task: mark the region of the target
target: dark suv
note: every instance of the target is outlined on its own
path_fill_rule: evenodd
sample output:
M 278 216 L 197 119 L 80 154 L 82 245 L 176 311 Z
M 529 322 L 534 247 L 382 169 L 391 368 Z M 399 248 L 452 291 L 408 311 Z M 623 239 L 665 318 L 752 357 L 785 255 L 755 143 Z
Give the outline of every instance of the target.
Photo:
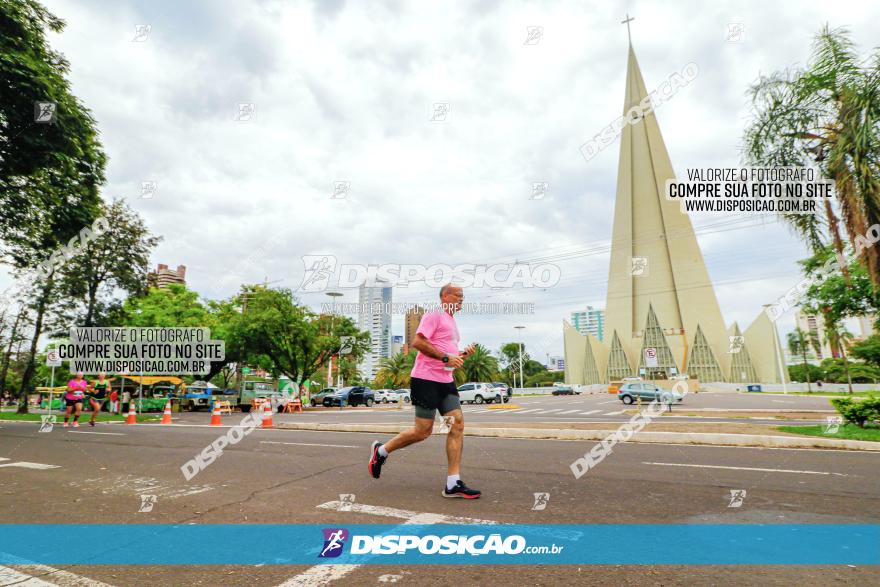
M 322 405 L 326 407 L 347 405 L 351 406 L 364 405 L 368 407 L 372 406 L 375 400 L 373 391 L 368 387 L 360 386 L 344 387 L 331 394 L 324 396 Z

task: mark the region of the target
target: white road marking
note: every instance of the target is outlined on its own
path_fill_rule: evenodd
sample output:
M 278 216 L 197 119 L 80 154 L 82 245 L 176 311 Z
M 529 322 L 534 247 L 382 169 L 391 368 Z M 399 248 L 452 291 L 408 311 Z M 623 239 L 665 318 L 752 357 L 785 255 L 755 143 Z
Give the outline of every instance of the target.
M 538 414 L 547 414 L 561 411 L 561 409 L 550 409 L 552 410 L 547 410 L 539 411 Z
M 43 565 L 23 565 L 18 568 L 32 575 L 36 575 L 42 578 L 50 579 L 53 585 L 60 587 L 113 587 L 110 585 L 96 580 L 85 578 L 69 572 L 49 566 Z
M 3 464 L 0 464 L 0 467 L 15 467 L 31 469 L 42 470 L 52 469 L 56 468 L 60 468 L 60 466 L 29 462 L 22 461 L 20 462 L 15 462 Z
M 525 413 L 536 412 L 540 411 L 540 409 L 532 408 L 534 409 L 529 409 L 518 411 L 517 413 L 523 414 Z
M 595 405 L 604 405 L 612 403 L 614 403 L 619 400 L 613 400 L 609 401 L 603 402 L 599 402 Z
M 0 585 L 14 585 L 17 587 L 56 587 L 49 583 L 26 575 L 8 567 L 0 566 Z
M 0 457 L 0 462 L 5 461 L 11 460 L 8 458 Z
M 600 412 L 602 410 L 598 410 L 592 410 L 581 412 L 582 415 L 588 415 Z
M 622 410 L 618 411 L 607 412 L 603 415 L 611 416 L 609 415 L 619 415 L 624 413 L 624 410 Z
M 132 475 L 118 475 L 109 479 L 103 478 L 90 478 L 71 482 L 67 485 L 74 487 L 80 487 L 95 491 L 99 491 L 103 494 L 126 492 L 155 495 L 160 498 L 174 499 L 206 492 L 214 489 L 214 485 L 175 485 L 171 483 L 162 483 L 158 479 L 149 477 L 139 477 Z
M 349 565 L 328 564 L 324 565 L 316 565 L 280 584 L 278 587 L 318 587 L 329 584 L 341 578 L 359 568 L 362 565 Z
M 328 444 L 308 443 L 290 442 L 268 441 L 260 441 L 260 443 L 267 444 L 293 445 L 302 446 L 334 447 L 343 448 L 361 448 L 354 445 L 342 445 Z
M 561 412 L 559 415 L 575 413 L 581 411 L 578 409 L 572 409 L 574 410 L 569 410 Z
M 100 432 L 90 431 L 68 431 L 68 433 L 94 434 L 103 435 L 116 435 L 121 436 L 126 434 L 123 433 Z
M 793 473 L 798 474 L 832 475 L 839 476 L 849 476 L 846 474 L 830 472 L 799 470 L 774 469 L 764 468 L 740 467 L 696 464 L 674 463 L 652 462 L 643 462 L 643 464 L 652 465 L 668 466 L 689 467 L 720 469 L 765 472 Z
M 381 506 L 374 506 L 356 503 L 352 504 L 338 501 L 332 501 L 317 506 L 318 508 L 342 511 L 342 509 L 379 516 L 391 517 L 404 519 L 403 525 L 412 524 L 489 524 L 494 525 L 499 523 L 494 521 L 432 513 L 423 513 Z M 278 587 L 292 587 L 305 586 L 312 587 L 326 585 L 347 575 L 363 565 L 316 565 L 278 585 Z

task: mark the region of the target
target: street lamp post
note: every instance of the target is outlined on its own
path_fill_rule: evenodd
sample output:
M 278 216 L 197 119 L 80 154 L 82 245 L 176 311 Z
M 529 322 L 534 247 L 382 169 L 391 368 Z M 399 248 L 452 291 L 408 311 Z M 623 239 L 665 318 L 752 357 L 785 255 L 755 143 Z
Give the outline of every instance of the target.
M 784 370 L 784 364 L 782 356 L 782 352 L 776 322 L 773 320 L 774 347 L 776 351 L 776 356 L 784 394 L 787 394 L 786 376 Z M 771 304 L 766 304 L 762 307 L 766 308 Z
M 330 296 L 332 300 L 330 335 L 333 336 L 333 331 L 335 312 L 336 298 L 343 296 L 342 292 L 328 291 L 326 295 Z M 332 387 L 332 368 L 333 356 L 332 352 L 329 358 L 328 365 L 327 387 Z
M 524 378 L 522 358 L 523 353 L 522 334 L 522 330 L 525 329 L 525 326 L 515 326 L 514 328 L 520 331 L 519 334 L 519 368 L 521 389 L 524 394 Z M 514 383 L 515 385 L 515 378 Z

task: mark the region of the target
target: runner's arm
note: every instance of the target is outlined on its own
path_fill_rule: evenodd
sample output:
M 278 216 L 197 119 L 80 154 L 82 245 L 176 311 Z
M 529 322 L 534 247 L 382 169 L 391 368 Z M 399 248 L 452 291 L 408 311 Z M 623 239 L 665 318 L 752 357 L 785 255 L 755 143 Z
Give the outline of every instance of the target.
M 429 357 L 440 360 L 448 354 L 437 349 L 424 335 L 417 333 L 412 345 L 415 349 Z

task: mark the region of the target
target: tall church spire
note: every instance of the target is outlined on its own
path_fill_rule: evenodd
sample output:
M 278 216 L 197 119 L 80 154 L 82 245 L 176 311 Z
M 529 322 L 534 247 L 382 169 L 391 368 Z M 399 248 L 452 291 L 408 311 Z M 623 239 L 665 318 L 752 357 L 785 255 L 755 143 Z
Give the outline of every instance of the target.
M 728 373 L 727 334 L 716 296 L 688 215 L 680 211 L 679 204 L 665 198 L 666 181 L 674 178 L 673 170 L 632 45 L 628 49 L 628 61 L 623 113 L 625 123 L 622 128 L 606 310 L 606 327 L 611 336 L 616 333 L 632 367 L 641 364 L 645 325 L 652 307 L 668 344 L 678 372 L 687 372 L 687 360 L 699 326 L 705 340 L 714 352 L 710 355 L 720 362 L 718 373 Z

